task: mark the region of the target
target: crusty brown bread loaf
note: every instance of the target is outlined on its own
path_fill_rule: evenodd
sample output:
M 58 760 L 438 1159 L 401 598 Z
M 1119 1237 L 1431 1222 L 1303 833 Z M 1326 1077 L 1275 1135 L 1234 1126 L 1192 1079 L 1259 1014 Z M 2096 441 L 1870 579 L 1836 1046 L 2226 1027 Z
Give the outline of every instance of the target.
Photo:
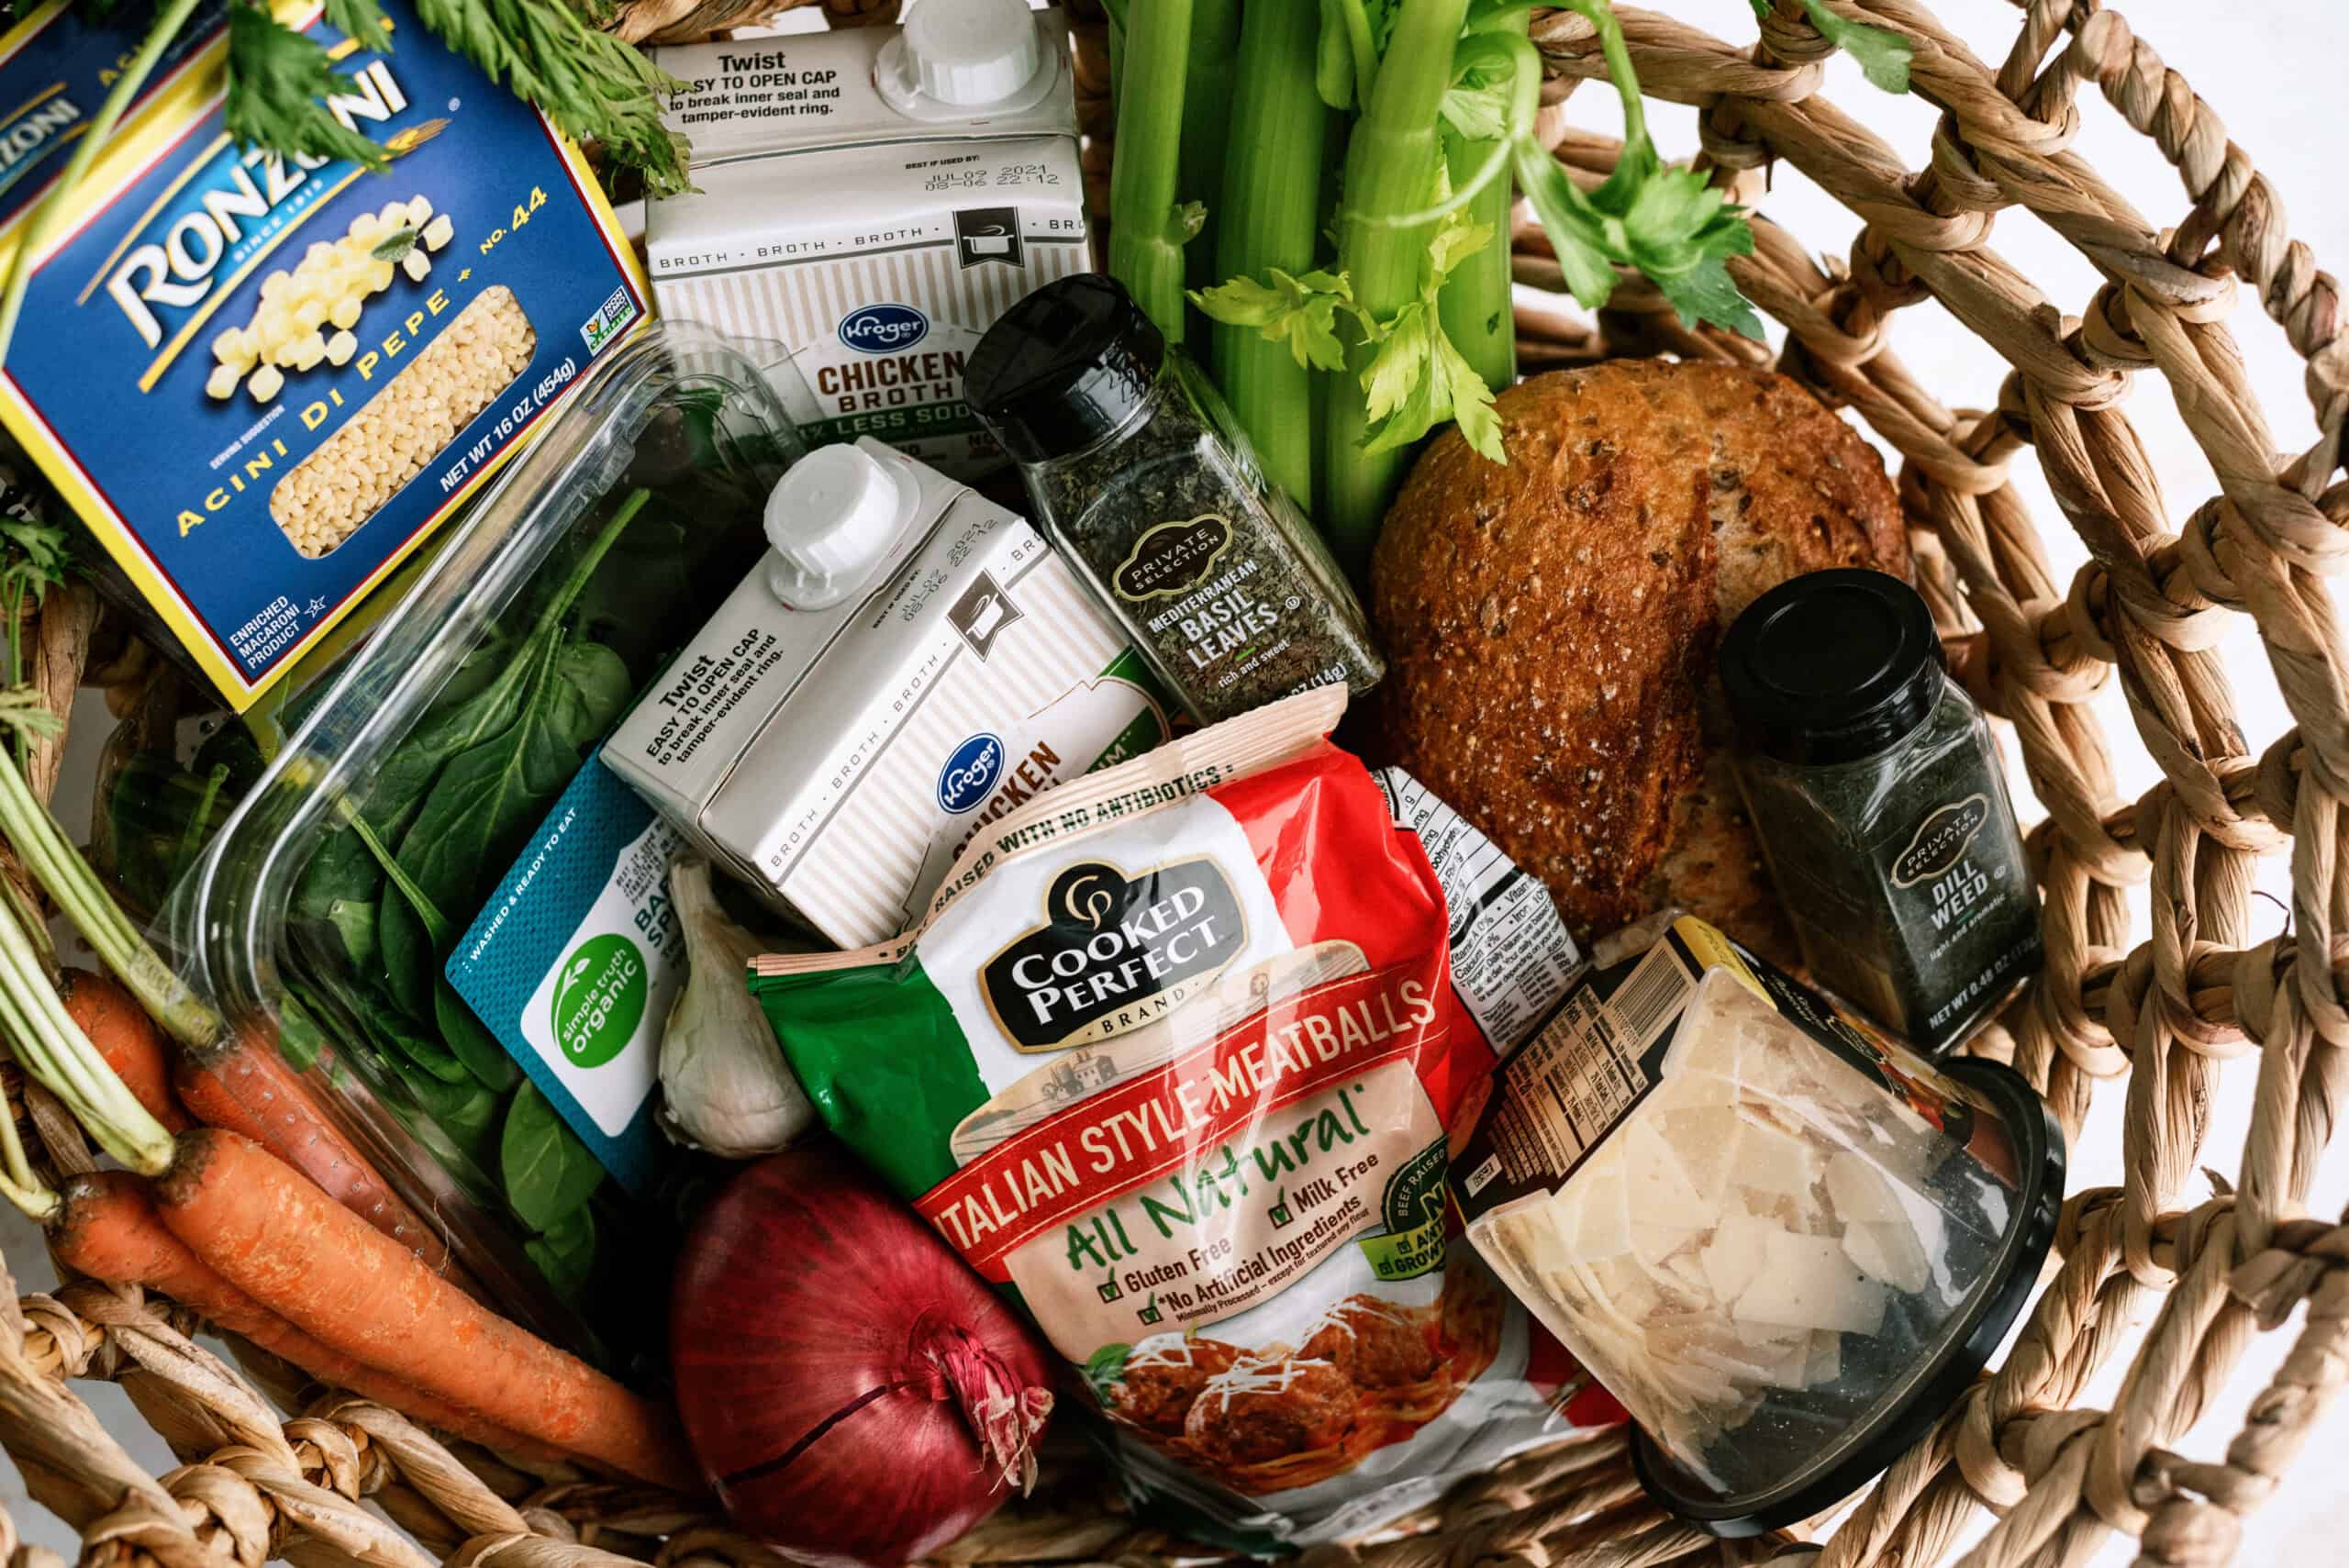
M 1371 605 L 1391 670 L 1380 691 L 1379 737 L 1397 760 L 1546 883 L 1578 933 L 1603 932 L 1653 908 L 1680 903 L 1782 961 L 1796 958 L 1737 796 L 1712 666 L 1720 631 L 1761 592 L 1793 574 L 1836 566 L 1872 566 L 1907 575 L 1910 566 L 1898 500 L 1874 450 L 1795 382 L 1770 373 L 1713 364 L 1627 360 L 1533 377 L 1497 399 L 1509 462 L 1493 465 L 1448 431 L 1419 459 L 1390 514 L 1374 558 Z

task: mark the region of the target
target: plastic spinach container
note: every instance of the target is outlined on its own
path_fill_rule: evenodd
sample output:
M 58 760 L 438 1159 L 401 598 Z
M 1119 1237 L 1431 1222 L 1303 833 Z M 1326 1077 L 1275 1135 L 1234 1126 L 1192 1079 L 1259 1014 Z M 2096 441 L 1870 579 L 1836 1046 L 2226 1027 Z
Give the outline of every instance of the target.
M 750 357 L 721 337 L 688 324 L 661 323 L 600 365 L 460 524 L 415 585 L 329 681 L 305 694 L 277 754 L 173 893 L 162 930 L 180 963 L 240 1038 L 276 1040 L 321 1114 L 360 1148 L 407 1205 L 442 1229 L 455 1260 L 494 1306 L 620 1372 L 648 1372 L 660 1362 L 661 1251 L 672 1243 L 694 1168 L 683 1164 L 655 1195 L 625 1193 L 442 978 L 442 962 L 608 728 L 763 550 L 762 509 L 774 483 L 802 449 L 786 414 Z

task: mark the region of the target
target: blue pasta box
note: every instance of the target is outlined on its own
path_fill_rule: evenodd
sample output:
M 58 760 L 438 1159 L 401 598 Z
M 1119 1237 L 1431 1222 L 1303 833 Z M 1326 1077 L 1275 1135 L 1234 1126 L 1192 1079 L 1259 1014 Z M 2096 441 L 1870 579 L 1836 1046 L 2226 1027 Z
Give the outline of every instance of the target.
M 223 125 L 225 42 L 216 28 L 110 141 L 41 243 L 18 331 L 0 372 L 0 417 L 233 707 L 244 711 L 473 494 L 591 366 L 650 313 L 633 253 L 581 156 L 541 115 L 438 41 L 401 0 L 390 0 L 390 49 L 372 50 L 328 26 L 315 7 L 276 13 L 325 45 L 340 83 L 325 107 L 389 155 L 384 168 L 241 148 Z M 138 18 L 126 17 L 118 42 L 136 40 Z
M 7 106 L 0 126 L 0 232 L 8 229 L 54 185 L 70 155 L 154 18 L 155 0 L 122 0 L 105 21 L 95 21 L 72 0 L 47 0 L 0 36 L 0 104 Z M 190 20 L 176 33 L 126 112 L 135 121 L 148 105 L 168 95 L 226 29 L 225 0 L 202 0 Z

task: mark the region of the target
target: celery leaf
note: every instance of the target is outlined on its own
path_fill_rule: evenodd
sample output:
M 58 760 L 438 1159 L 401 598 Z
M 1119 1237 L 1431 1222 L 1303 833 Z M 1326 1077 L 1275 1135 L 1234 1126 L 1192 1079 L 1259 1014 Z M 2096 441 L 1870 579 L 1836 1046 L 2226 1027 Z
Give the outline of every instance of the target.
M 1513 148 L 1520 188 L 1552 244 L 1566 290 L 1586 307 L 1598 308 L 1612 295 L 1616 266 L 1629 266 L 1651 278 L 1686 324 L 1711 323 L 1758 339 L 1760 319 L 1739 294 L 1723 263 L 1729 256 L 1752 253 L 1753 239 L 1742 213 L 1700 173 L 1664 164 L 1646 129 L 1643 106 L 1629 51 L 1609 0 L 1565 0 L 1567 7 L 1593 23 L 1622 108 L 1624 144 L 1613 172 L 1596 190 L 1586 192 L 1522 128 Z
M 1318 269 L 1296 277 L 1277 268 L 1270 268 L 1266 284 L 1242 275 L 1206 291 L 1191 291 L 1190 299 L 1211 319 L 1230 326 L 1256 328 L 1266 341 L 1286 344 L 1299 366 L 1331 372 L 1342 371 L 1346 351 L 1336 332 L 1337 312 L 1353 305 L 1350 279 Z
M 1511 75 L 1506 72 L 1479 67 L 1465 72 L 1440 99 L 1439 110 L 1446 123 L 1458 135 L 1468 140 L 1495 140 L 1509 134 L 1512 105 L 1515 93 Z
M 1869 83 L 1886 93 L 1903 94 L 1909 91 L 1912 45 L 1906 37 L 1891 29 L 1846 18 L 1830 8 L 1823 0 L 1801 0 L 1809 22 L 1826 41 L 1852 56 Z M 1773 0 L 1750 0 L 1757 18 L 1765 19 L 1774 12 Z
M 1437 301 L 1444 280 L 1459 262 L 1494 241 L 1493 226 L 1470 222 L 1457 211 L 1441 226 L 1431 242 L 1429 265 L 1419 296 L 1385 322 L 1364 319 L 1365 333 L 1376 348 L 1362 373 L 1367 421 L 1364 449 L 1373 452 L 1408 446 L 1447 419 L 1454 420 L 1473 448 L 1495 462 L 1506 462 L 1491 391 L 1442 330 Z

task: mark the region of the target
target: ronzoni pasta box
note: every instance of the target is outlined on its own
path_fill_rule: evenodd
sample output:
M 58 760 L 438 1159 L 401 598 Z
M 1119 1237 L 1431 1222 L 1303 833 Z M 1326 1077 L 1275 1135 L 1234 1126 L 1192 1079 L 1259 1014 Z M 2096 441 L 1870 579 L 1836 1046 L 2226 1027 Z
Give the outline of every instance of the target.
M 588 367 L 646 314 L 645 295 L 625 240 L 577 152 L 535 111 L 447 50 L 394 0 L 390 51 L 366 50 L 304 8 L 278 12 L 326 43 L 342 85 L 325 101 L 333 116 L 387 151 L 384 170 L 239 147 L 222 124 L 223 45 L 215 35 L 105 150 L 37 259 L 20 328 L 0 372 L 0 415 L 233 706 L 244 708 L 467 497 Z

